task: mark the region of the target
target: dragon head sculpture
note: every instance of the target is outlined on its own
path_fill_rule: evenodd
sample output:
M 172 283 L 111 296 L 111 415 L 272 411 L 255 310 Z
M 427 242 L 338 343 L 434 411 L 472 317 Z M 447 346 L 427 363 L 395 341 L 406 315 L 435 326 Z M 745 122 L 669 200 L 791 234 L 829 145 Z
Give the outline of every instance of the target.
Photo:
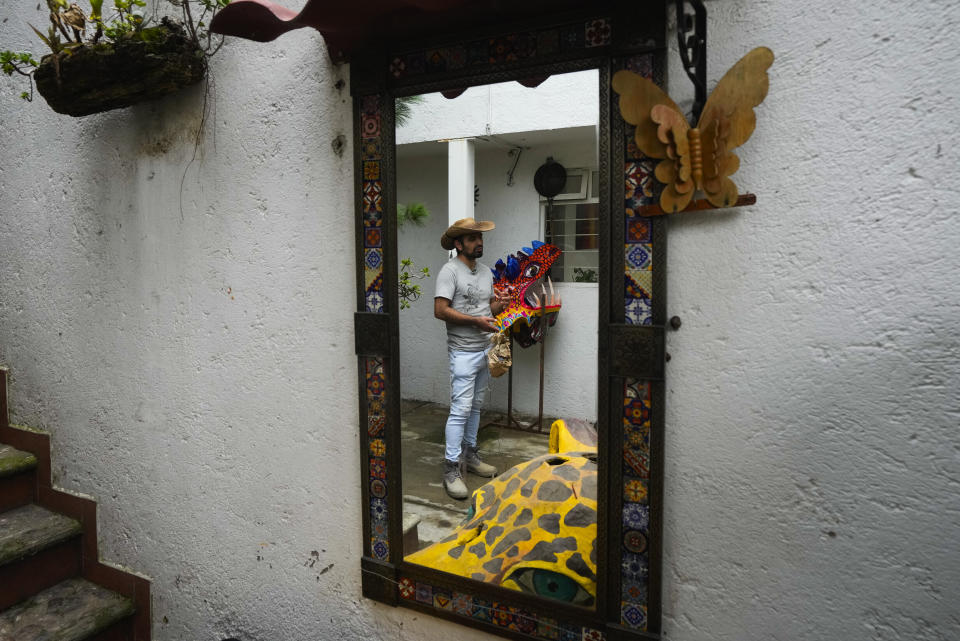
M 504 259 L 498 260 L 493 271 L 495 296 L 509 298 L 509 303 L 501 313 L 497 315 L 495 325 L 500 332 L 510 328 L 517 342 L 524 348 L 542 340 L 545 323 L 553 326 L 561 306 L 559 299 L 553 299 L 552 290 L 549 298 L 543 284 L 551 266 L 563 251 L 554 245 L 532 240 L 532 247 L 525 247 Z M 538 288 L 541 292 L 542 300 L 538 295 Z

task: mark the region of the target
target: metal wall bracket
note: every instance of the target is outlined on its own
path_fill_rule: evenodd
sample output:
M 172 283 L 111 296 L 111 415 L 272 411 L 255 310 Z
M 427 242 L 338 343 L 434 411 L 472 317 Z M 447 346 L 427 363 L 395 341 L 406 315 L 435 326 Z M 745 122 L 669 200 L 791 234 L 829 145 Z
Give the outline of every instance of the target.
M 355 344 L 356 354 L 360 356 L 389 356 L 391 344 L 390 316 L 386 314 L 367 312 L 355 312 Z
M 692 119 L 694 123 L 698 122 L 707 97 L 706 79 L 707 73 L 706 8 L 701 0 L 675 0 L 676 8 L 677 33 L 680 57 L 685 71 L 695 87 L 695 99 L 692 109 Z M 685 4 L 690 4 L 694 10 L 694 14 L 688 14 L 685 9 Z
M 665 328 L 661 325 L 646 325 L 610 324 L 608 329 L 610 368 L 610 377 L 630 377 L 648 380 L 664 380 L 665 347 Z

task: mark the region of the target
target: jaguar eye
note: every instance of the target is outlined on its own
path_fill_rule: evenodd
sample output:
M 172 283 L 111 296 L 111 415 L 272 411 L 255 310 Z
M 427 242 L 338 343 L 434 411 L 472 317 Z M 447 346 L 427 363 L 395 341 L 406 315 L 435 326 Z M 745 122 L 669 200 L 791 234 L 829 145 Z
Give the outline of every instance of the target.
M 540 270 L 540 265 L 534 263 L 528 266 L 524 272 L 524 277 L 528 278 L 532 278 L 536 277 Z
M 575 604 L 588 606 L 593 604 L 594 598 L 579 585 L 576 581 L 565 575 L 549 570 L 537 568 L 520 570 L 511 575 L 504 583 L 511 581 L 522 591 Z

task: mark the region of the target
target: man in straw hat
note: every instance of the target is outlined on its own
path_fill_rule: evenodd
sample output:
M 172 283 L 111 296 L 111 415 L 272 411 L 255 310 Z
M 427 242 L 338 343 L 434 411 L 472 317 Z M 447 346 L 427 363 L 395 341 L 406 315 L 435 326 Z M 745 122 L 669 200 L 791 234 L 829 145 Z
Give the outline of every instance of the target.
M 464 218 L 453 223 L 441 236 L 441 246 L 448 250 L 456 249 L 457 255 L 442 267 L 437 277 L 435 304 L 435 317 L 446 322 L 451 382 L 450 410 L 445 429 L 446 443 L 443 482 L 446 491 L 453 499 L 466 499 L 469 493 L 461 475 L 461 459 L 467 471 L 488 478 L 496 475 L 497 469 L 482 461 L 477 452 L 477 439 L 480 415 L 489 379 L 486 354 L 490 347 L 489 333 L 496 331 L 493 316 L 501 311 L 506 303 L 494 297 L 492 271 L 477 260 L 483 253 L 483 232 L 494 230 L 494 222 Z

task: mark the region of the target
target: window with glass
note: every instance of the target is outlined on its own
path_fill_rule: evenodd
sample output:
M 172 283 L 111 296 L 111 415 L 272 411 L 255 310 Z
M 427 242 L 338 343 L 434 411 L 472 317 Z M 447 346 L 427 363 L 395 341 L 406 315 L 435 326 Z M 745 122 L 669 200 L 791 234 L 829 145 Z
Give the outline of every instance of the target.
M 541 215 L 544 222 L 544 240 L 561 248 L 563 252 L 551 268 L 550 276 L 554 282 L 589 282 L 594 283 L 598 281 L 598 262 L 599 172 L 585 169 L 572 169 L 567 171 L 567 181 L 563 191 L 550 201 L 541 199 Z

